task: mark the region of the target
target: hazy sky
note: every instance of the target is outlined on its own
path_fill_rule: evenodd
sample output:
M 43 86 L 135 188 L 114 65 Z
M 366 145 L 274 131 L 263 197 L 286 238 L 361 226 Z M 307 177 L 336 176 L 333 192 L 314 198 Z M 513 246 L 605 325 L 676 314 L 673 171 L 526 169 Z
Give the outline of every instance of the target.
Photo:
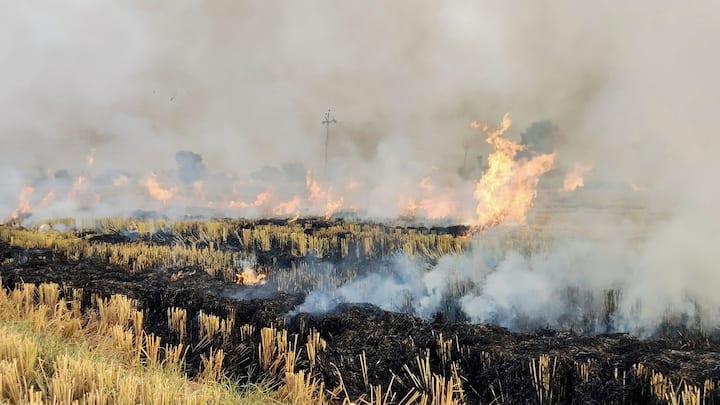
M 717 78 L 718 5 L 708 1 L 682 5 L 667 1 L 589 4 L 573 1 L 344 1 L 156 1 L 27 1 L 7 3 L 0 18 L 1 64 L 0 122 L 2 183 L 0 205 L 14 207 L 20 185 L 50 168 L 80 172 L 90 149 L 96 148 L 95 170 L 124 169 L 140 172 L 175 167 L 174 152 L 185 149 L 202 154 L 210 171 L 246 174 L 268 165 L 299 162 L 316 169 L 322 167 L 324 134 L 320 119 L 330 106 L 339 122 L 333 127 L 330 154 L 350 174 L 390 182 L 433 174 L 444 182 L 455 182 L 466 141 L 475 155 L 488 152 L 481 134 L 468 128 L 471 120 L 499 121 L 504 112 L 511 112 L 515 123 L 509 135 L 515 138 L 534 121 L 551 120 L 565 141 L 557 158 L 566 161 L 593 161 L 597 172 L 614 180 L 628 179 L 659 192 L 655 202 L 672 205 L 697 203 L 695 195 L 703 194 L 703 200 L 718 195 L 705 181 L 717 173 L 717 139 L 712 121 L 720 103 Z

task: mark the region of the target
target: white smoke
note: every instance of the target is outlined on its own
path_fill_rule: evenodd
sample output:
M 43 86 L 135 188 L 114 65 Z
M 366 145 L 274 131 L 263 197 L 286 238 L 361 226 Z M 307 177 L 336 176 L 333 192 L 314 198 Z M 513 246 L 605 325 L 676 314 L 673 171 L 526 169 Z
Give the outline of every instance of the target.
M 706 265 L 715 259 L 689 254 L 680 256 L 666 248 L 681 243 L 681 234 L 670 231 L 643 241 L 634 241 L 617 228 L 613 239 L 585 239 L 571 240 L 558 238 L 544 251 L 524 255 L 513 249 L 503 249 L 486 241 L 493 239 L 492 235 L 474 245 L 472 251 L 464 254 L 442 256 L 433 267 L 420 259 L 397 255 L 388 269 L 378 270 L 369 269 L 365 274 L 340 286 L 312 291 L 303 304 L 290 313 L 330 311 L 340 303 L 370 303 L 386 310 L 408 312 L 430 320 L 437 312 L 445 313 L 460 310 L 462 315 L 472 322 L 493 323 L 520 331 L 544 327 L 559 329 L 572 329 L 586 333 L 629 332 L 642 336 L 654 335 L 662 325 L 710 330 L 720 326 L 720 299 L 712 293 L 714 279 L 703 276 Z M 657 249 L 669 252 L 662 256 Z
M 717 171 L 713 115 L 718 102 L 711 89 L 719 61 L 707 38 L 718 37 L 717 4 L 705 1 L 681 9 L 668 2 L 647 0 L 624 5 L 598 4 L 588 7 L 564 0 L 549 6 L 531 1 L 468 1 L 337 2 L 318 0 L 302 3 L 223 0 L 214 2 L 62 1 L 31 0 L 9 4 L 0 19 L 0 40 L 4 63 L 0 71 L 0 109 L 5 113 L 0 123 L 0 169 L 5 175 L 0 186 L 0 211 L 10 213 L 22 186 L 7 178 L 21 178 L 21 184 L 34 183 L 59 169 L 90 177 L 123 171 L 134 175 L 138 186 L 116 190 L 122 199 L 96 185 L 88 185 L 88 193 L 109 194 L 98 213 L 123 211 L 129 201 L 138 209 L 159 209 L 162 205 L 149 199 L 140 182 L 153 170 L 168 188 L 181 182 L 173 171 L 176 151 L 189 150 L 202 155 L 208 171 L 226 177 L 220 195 L 235 187 L 241 192 L 236 197 L 248 202 L 267 187 L 281 194 L 286 184 L 257 184 L 249 175 L 263 167 L 297 162 L 319 174 L 324 172 L 324 129 L 320 123 L 325 108 L 332 107 L 339 122 L 331 130 L 329 177 L 336 194 L 352 179 L 362 187 L 346 194 L 346 207 L 357 206 L 374 218 L 399 215 L 398 194 L 414 194 L 418 180 L 431 176 L 439 193 L 451 195 L 465 207 L 475 182 L 457 175 L 467 149 L 469 162 L 489 152 L 482 135 L 467 128 L 472 119 L 496 121 L 508 110 L 516 122 L 509 136 L 515 137 L 532 123 L 550 119 L 565 136 L 557 159 L 596 163 L 596 176 L 617 185 L 632 180 L 653 194 L 650 205 L 686 210 L 675 205 L 711 171 Z M 85 173 L 85 156 L 95 147 L 97 151 L 92 173 Z M 85 204 L 90 216 L 98 204 Z
M 399 215 L 398 194 L 412 194 L 419 179 L 432 177 L 436 195 L 454 197 L 466 208 L 475 182 L 457 174 L 467 149 L 471 161 L 489 152 L 481 135 L 467 128 L 470 120 L 497 120 L 508 110 L 516 122 L 508 135 L 515 139 L 534 122 L 551 120 L 561 137 L 558 160 L 594 163 L 594 182 L 586 182 L 587 193 L 566 210 L 579 210 L 571 217 L 591 229 L 605 226 L 605 217 L 590 215 L 577 207 L 622 206 L 631 201 L 639 211 L 662 212 L 666 218 L 645 231 L 642 243 L 625 246 L 626 233 L 601 232 L 579 247 L 558 245 L 541 255 L 516 252 L 488 265 L 480 247 L 468 258 L 445 258 L 407 293 L 429 313 L 453 286 L 443 282 L 446 272 L 473 285 L 462 301 L 470 317 L 511 323 L 514 316 L 577 319 L 577 311 L 566 310 L 564 285 L 593 291 L 586 305 L 595 308 L 605 288 L 623 288 L 615 327 L 641 328 L 666 318 L 667 309 L 689 313 L 699 310 L 713 325 L 717 306 L 713 287 L 718 284 L 717 259 L 719 192 L 712 182 L 720 173 L 717 127 L 719 55 L 713 39 L 720 37 L 720 4 L 703 0 L 680 6 L 667 0 L 611 3 L 512 1 L 348 1 L 314 0 L 305 2 L 230 0 L 208 2 L 138 1 L 27 0 L 7 3 L 0 15 L 0 112 L 0 218 L 13 211 L 23 184 L 34 185 L 33 207 L 54 187 L 60 200 L 70 186 L 54 175 L 61 169 L 89 179 L 79 201 L 47 206 L 44 216 L 128 215 L 134 209 L 160 209 L 164 206 L 148 197 L 141 182 L 153 171 L 162 184 L 191 196 L 194 190 L 181 188 L 173 157 L 179 149 L 200 153 L 208 168 L 208 194 L 239 190 L 237 198 L 247 202 L 266 189 L 281 193 L 303 187 L 302 180 L 265 184 L 251 176 L 262 167 L 297 163 L 318 173 L 324 172 L 324 128 L 319 123 L 326 108 L 332 107 L 339 122 L 332 127 L 327 178 L 337 193 L 351 179 L 360 186 L 346 193 L 346 207 L 356 206 L 374 218 Z M 94 167 L 87 169 L 85 155 L 96 149 Z M 242 215 L 265 215 L 266 211 L 252 206 Z M 454 260 L 469 262 L 468 266 L 451 265 Z M 636 184 L 642 191 L 636 194 L 628 184 Z

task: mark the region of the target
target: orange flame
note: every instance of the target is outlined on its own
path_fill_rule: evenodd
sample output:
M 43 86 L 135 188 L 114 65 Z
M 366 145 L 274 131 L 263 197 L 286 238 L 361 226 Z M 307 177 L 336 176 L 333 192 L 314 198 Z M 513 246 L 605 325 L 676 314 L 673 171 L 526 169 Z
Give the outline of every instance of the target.
M 83 187 L 84 183 L 86 182 L 86 178 L 83 176 L 78 176 L 74 181 L 71 190 L 68 192 L 67 197 L 70 200 L 75 200 L 79 192 Z
M 290 224 L 295 222 L 299 219 L 300 215 L 299 211 L 294 214 L 293 218 L 292 218 L 288 220 L 288 224 Z
M 291 200 L 282 202 L 273 208 L 272 211 L 274 215 L 289 215 L 295 212 L 299 212 L 299 207 L 301 203 L 301 198 L 298 196 L 294 196 Z
M 269 191 L 265 191 L 258 194 L 254 202 L 249 203 L 242 201 L 231 200 L 224 205 L 225 206 L 231 208 L 236 208 L 243 209 L 251 207 L 259 207 L 265 204 L 272 196 Z
M 31 186 L 24 186 L 21 191 L 18 197 L 18 205 L 11 215 L 11 219 L 16 219 L 20 217 L 21 214 L 25 214 L 31 212 L 31 206 L 29 200 L 29 196 L 34 192 L 34 188 Z
M 458 203 L 449 197 L 438 195 L 440 193 L 435 193 L 435 187 L 430 177 L 423 177 L 418 184 L 418 188 L 419 198 L 402 199 L 400 205 L 403 206 L 401 216 L 407 218 L 415 218 L 417 214 L 428 219 L 436 219 L 449 218 L 457 212 L 458 207 Z
M 44 197 L 38 205 L 37 208 L 44 208 L 48 206 L 53 202 L 55 198 L 55 194 L 54 191 L 49 191 Z
M 575 163 L 573 170 L 566 175 L 563 182 L 563 191 L 570 192 L 568 191 L 573 191 L 579 187 L 584 187 L 584 176 L 590 172 L 594 168 L 592 163 L 583 165 L 579 163 Z
M 328 187 L 327 190 L 323 190 L 321 186 L 317 180 L 313 178 L 312 173 L 309 169 L 306 175 L 306 187 L 309 194 L 308 198 L 309 202 L 316 205 L 324 203 L 324 214 L 326 218 L 330 218 L 333 214 L 342 208 L 344 203 L 344 197 L 340 197 L 336 199 L 333 198 L 333 191 L 332 187 Z
M 505 113 L 499 128 L 493 129 L 487 124 L 481 124 L 474 122 L 471 126 L 481 128 L 487 135 L 487 142 L 494 146 L 495 150 L 488 158 L 488 168 L 476 185 L 474 195 L 478 203 L 476 210 L 478 227 L 482 229 L 493 226 L 506 221 L 520 223 L 524 222 L 536 196 L 536 186 L 539 180 L 539 176 L 554 168 L 555 153 L 538 155 L 529 159 L 515 160 L 515 155 L 525 147 L 502 137 L 512 124 L 509 114 Z
M 334 215 L 333 214 L 340 210 L 343 206 L 344 202 L 344 197 L 341 197 L 337 200 L 332 200 L 330 196 L 325 207 L 325 213 L 324 211 L 325 218 L 330 218 Z
M 152 173 L 145 182 L 145 186 L 149 194 L 155 199 L 163 203 L 166 203 L 173 198 L 177 191 L 177 188 L 162 188 L 158 182 L 154 173 Z
M 421 200 L 417 207 L 421 210 L 424 211 L 428 219 L 439 219 L 451 217 L 457 209 L 457 203 L 451 199 L 437 198 L 427 199 Z
M 407 218 L 415 218 L 418 207 L 417 201 L 414 199 L 410 199 L 405 206 L 402 211 L 401 216 Z
M 265 284 L 266 280 L 266 274 L 258 274 L 251 268 L 245 268 L 242 273 L 236 274 L 236 284 L 241 285 L 252 285 Z

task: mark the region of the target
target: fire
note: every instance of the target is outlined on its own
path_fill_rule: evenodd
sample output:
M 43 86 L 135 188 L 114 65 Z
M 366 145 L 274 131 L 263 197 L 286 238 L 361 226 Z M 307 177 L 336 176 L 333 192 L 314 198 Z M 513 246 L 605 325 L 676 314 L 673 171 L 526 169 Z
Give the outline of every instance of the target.
M 342 208 L 344 203 L 344 197 L 340 197 L 336 199 L 333 196 L 333 190 L 331 186 L 324 190 L 318 181 L 314 179 L 310 170 L 308 170 L 306 176 L 306 187 L 309 193 L 308 200 L 311 204 L 316 205 L 324 203 L 324 213 L 326 218 L 330 218 L 333 214 Z
M 270 199 L 271 195 L 268 191 L 260 193 L 256 196 L 256 200 L 252 203 L 253 206 L 258 207 L 262 206 L 263 205 Z
M 299 211 L 297 212 L 296 212 L 294 216 L 290 219 L 288 221 L 289 224 L 292 223 L 296 222 L 299 219 L 300 215 Z
M 295 212 L 299 212 L 299 207 L 301 203 L 301 198 L 298 196 L 294 196 L 291 200 L 283 202 L 274 207 L 272 211 L 274 215 L 289 215 Z
M 241 285 L 256 285 L 261 284 L 259 285 L 265 284 L 266 280 L 266 274 L 258 274 L 251 268 L 245 268 L 242 273 L 236 274 L 236 284 Z
M 327 203 L 325 207 L 325 217 L 328 218 L 332 217 L 332 215 L 343 207 L 344 202 L 344 198 L 342 197 L 341 197 L 337 200 L 332 200 L 332 197 L 330 196 Z
M 417 190 L 418 198 L 400 199 L 400 205 L 402 208 L 402 216 L 408 218 L 415 218 L 417 214 L 428 219 L 437 219 L 448 218 L 456 214 L 458 207 L 458 202 L 435 191 L 435 186 L 430 177 L 424 177 L 417 184 Z
M 265 204 L 272 196 L 269 191 L 265 191 L 260 193 L 256 196 L 255 201 L 251 203 L 249 203 L 242 201 L 231 200 L 224 205 L 225 206 L 230 208 L 234 208 L 243 209 L 251 207 L 259 207 Z
M 79 192 L 83 187 L 87 179 L 83 176 L 78 176 L 74 181 L 71 190 L 68 192 L 67 197 L 68 200 L 75 200 Z
M 429 199 L 421 200 L 418 206 L 419 209 L 425 212 L 428 219 L 439 219 L 451 217 L 457 209 L 457 203 L 450 199 L 437 198 L 435 199 Z
M 44 197 L 38 205 L 37 207 L 39 208 L 43 208 L 47 207 L 53 202 L 55 198 L 55 194 L 54 191 L 49 191 Z
M 476 210 L 478 227 L 482 229 L 493 226 L 506 221 L 522 223 L 526 220 L 527 213 L 532 206 L 536 193 L 536 186 L 539 180 L 539 176 L 554 168 L 555 153 L 538 155 L 529 159 L 515 160 L 517 153 L 526 147 L 502 137 L 512 124 L 509 114 L 505 113 L 499 128 L 491 129 L 489 125 L 473 122 L 472 127 L 481 128 L 487 135 L 486 141 L 494 146 L 495 150 L 488 158 L 488 168 L 476 185 L 474 195 L 478 203 Z
M 177 191 L 177 188 L 162 188 L 158 182 L 154 173 L 152 173 L 145 182 L 145 186 L 149 194 L 155 199 L 162 202 L 162 203 L 166 203 L 173 198 Z
M 410 199 L 405 206 L 402 211 L 401 217 L 411 218 L 415 218 L 418 207 L 417 201 L 414 199 Z
M 573 170 L 566 175 L 564 179 L 563 186 L 563 191 L 573 191 L 579 187 L 584 187 L 584 179 L 585 175 L 589 173 L 593 168 L 593 163 L 583 165 L 579 163 L 575 163 Z
M 12 219 L 16 219 L 20 217 L 21 214 L 25 214 L 31 212 L 31 206 L 29 200 L 30 195 L 34 192 L 34 188 L 31 186 L 24 186 L 21 191 L 18 197 L 18 206 L 13 212 L 11 216 Z

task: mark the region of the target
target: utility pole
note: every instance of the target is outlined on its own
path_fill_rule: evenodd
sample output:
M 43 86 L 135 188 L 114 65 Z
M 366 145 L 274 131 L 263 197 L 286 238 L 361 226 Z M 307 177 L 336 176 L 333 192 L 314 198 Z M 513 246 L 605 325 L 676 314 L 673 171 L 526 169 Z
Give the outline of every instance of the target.
M 331 116 L 331 111 L 332 110 L 328 109 L 324 116 L 322 123 L 326 126 L 326 130 L 325 153 L 325 174 L 327 178 L 328 156 L 329 131 L 330 125 L 337 122 L 333 116 Z

